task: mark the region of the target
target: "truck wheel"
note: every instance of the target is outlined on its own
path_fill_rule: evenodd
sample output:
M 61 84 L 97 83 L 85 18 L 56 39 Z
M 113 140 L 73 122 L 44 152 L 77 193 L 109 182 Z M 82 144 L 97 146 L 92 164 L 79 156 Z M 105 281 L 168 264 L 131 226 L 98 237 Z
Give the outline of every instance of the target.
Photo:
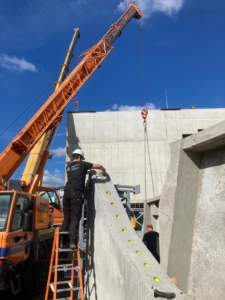
M 47 278 L 47 274 L 46 276 L 44 276 L 41 274 L 39 277 L 37 273 L 37 278 L 25 278 L 27 279 L 23 280 L 22 287 L 24 293 L 31 295 L 37 295 L 43 292 L 46 287 Z M 47 241 L 40 242 L 38 255 L 38 260 L 45 260 L 49 258 L 49 255 L 48 246 L 46 242 Z
M 42 242 L 41 241 L 39 248 L 38 259 L 40 260 L 44 260 L 49 258 L 49 253 L 47 243 L 46 241 Z

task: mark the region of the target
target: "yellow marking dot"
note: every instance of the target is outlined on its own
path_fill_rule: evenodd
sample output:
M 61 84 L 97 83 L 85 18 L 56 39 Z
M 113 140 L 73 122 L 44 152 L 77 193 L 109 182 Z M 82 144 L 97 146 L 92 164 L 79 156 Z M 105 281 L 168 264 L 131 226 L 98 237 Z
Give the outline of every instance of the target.
M 142 253 L 140 251 L 136 251 L 136 254 L 140 255 Z
M 160 282 L 160 279 L 158 277 L 154 277 L 154 281 L 159 282 Z
M 115 203 L 113 202 L 110 203 L 112 204 L 110 205 L 115 206 Z
M 108 191 L 106 191 L 106 194 L 110 195 L 111 193 Z
M 149 264 L 148 263 L 144 263 L 145 268 L 146 267 L 149 267 Z
M 116 218 L 120 218 L 120 215 L 116 215 Z
M 103 173 L 99 173 L 99 176 L 102 177 L 103 175 Z
M 121 230 L 123 231 L 121 232 L 126 233 L 126 230 L 124 229 Z
M 133 244 L 133 240 L 129 240 L 127 241 L 131 244 Z

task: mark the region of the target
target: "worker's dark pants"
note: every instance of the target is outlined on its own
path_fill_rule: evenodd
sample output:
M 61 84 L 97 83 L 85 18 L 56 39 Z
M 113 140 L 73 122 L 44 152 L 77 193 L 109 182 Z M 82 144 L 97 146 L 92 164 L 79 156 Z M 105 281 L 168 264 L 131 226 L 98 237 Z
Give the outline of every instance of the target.
M 75 190 L 69 189 L 71 190 L 66 190 L 64 191 L 63 200 L 63 205 L 64 219 L 62 225 L 61 231 L 68 231 L 69 233 L 69 239 L 74 241 L 78 241 L 79 231 L 79 223 L 81 218 L 82 210 L 83 198 L 83 194 L 82 192 L 78 190 L 73 189 Z M 64 237 L 64 241 L 66 240 Z

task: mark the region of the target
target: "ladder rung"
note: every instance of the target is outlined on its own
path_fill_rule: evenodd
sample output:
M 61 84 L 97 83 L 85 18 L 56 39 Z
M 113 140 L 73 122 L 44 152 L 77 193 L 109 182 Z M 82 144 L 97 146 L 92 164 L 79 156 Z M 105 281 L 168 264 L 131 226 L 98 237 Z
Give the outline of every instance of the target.
M 78 271 L 79 267 L 78 266 L 74 266 L 73 268 L 72 264 L 66 264 L 64 265 L 58 265 L 58 269 L 57 269 L 58 271 L 62 271 L 66 272 L 70 270 L 74 270 Z M 52 272 L 55 272 L 55 268 L 56 270 L 55 266 L 54 266 L 52 270 Z
M 73 287 L 71 282 L 69 281 L 60 281 L 62 282 L 57 282 L 57 286 L 61 284 L 68 284 L 69 286 L 69 288 L 65 288 L 59 289 L 56 290 L 57 294 L 59 292 L 69 291 L 74 290 L 72 291 L 80 290 L 80 287 Z M 51 284 L 50 282 L 50 287 L 53 293 L 55 291 L 54 282 L 52 282 Z
M 71 287 L 71 288 L 57 289 L 57 293 L 69 291 L 73 291 L 71 290 L 76 291 L 80 290 L 80 287 Z
M 55 252 L 74 252 L 78 250 L 73 250 L 69 248 L 64 248 L 66 249 L 60 248 L 57 250 L 59 251 L 55 250 Z
M 67 298 L 57 298 L 57 300 L 74 300 L 70 297 L 65 297 Z M 53 300 L 52 298 L 51 300 Z

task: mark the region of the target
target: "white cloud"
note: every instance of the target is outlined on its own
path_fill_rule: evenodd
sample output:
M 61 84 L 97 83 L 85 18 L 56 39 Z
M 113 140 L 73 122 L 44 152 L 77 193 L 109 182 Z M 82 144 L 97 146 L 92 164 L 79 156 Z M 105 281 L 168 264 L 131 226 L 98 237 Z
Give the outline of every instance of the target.
M 58 157 L 62 157 L 66 155 L 66 147 L 62 148 L 63 147 L 58 147 L 57 149 L 53 149 L 50 151 L 54 156 Z
M 143 106 L 134 106 L 124 105 L 120 105 L 120 106 L 116 104 L 115 104 L 111 107 L 112 108 L 106 111 L 134 111 L 139 110 L 140 112 L 143 108 Z M 155 105 L 155 104 L 147 102 L 144 107 L 148 109 L 149 110 L 155 110 L 157 109 Z
M 151 16 L 154 12 L 161 12 L 171 17 L 175 14 L 181 9 L 184 4 L 184 0 L 136 0 L 135 2 L 138 7 L 141 11 L 143 15 L 143 18 L 147 18 Z M 121 12 L 126 10 L 130 2 L 130 0 L 124 0 L 119 3 L 119 4 L 116 11 Z
M 59 171 L 59 170 L 56 169 L 53 173 L 48 172 L 50 171 L 45 170 L 44 172 L 43 181 L 43 185 L 48 186 L 55 187 L 59 187 L 64 185 L 64 181 L 63 176 Z
M 16 71 L 21 73 L 25 71 L 38 72 L 38 71 L 35 66 L 31 63 L 22 58 L 21 59 L 15 56 L 10 57 L 7 55 L 2 53 L 1 55 L 0 53 L 0 66 L 3 68 L 10 70 Z

